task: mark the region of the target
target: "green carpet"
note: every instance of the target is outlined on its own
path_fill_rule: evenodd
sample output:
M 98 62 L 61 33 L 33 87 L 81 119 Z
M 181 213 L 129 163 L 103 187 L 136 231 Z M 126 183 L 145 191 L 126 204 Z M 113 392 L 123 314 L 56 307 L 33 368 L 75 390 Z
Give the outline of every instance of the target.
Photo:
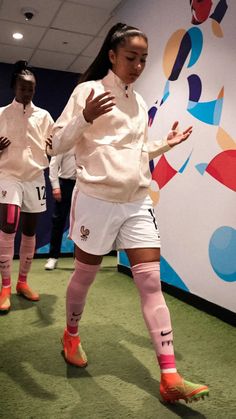
M 104 258 L 102 269 L 90 291 L 81 326 L 82 341 L 90 362 L 86 369 L 80 369 L 67 365 L 62 357 L 60 340 L 65 322 L 65 293 L 73 262 L 71 258 L 61 258 L 57 269 L 51 272 L 44 270 L 45 259 L 34 260 L 29 282 L 33 289 L 40 291 L 41 299 L 38 303 L 28 302 L 14 293 L 12 297 L 12 309 L 9 314 L 0 317 L 1 342 L 0 346 L 0 419 L 7 419 L 70 419 L 122 419 L 191 418 L 232 419 L 236 418 L 236 330 L 231 326 L 188 305 L 168 295 L 166 299 L 171 313 L 175 339 L 175 346 L 178 369 L 186 379 L 210 385 L 210 397 L 206 400 L 191 404 L 179 403 L 172 406 L 161 403 L 159 399 L 159 371 L 157 367 L 154 352 L 140 312 L 138 295 L 130 277 L 116 272 L 116 257 L 109 256 Z M 19 261 L 14 261 L 14 282 L 17 275 Z

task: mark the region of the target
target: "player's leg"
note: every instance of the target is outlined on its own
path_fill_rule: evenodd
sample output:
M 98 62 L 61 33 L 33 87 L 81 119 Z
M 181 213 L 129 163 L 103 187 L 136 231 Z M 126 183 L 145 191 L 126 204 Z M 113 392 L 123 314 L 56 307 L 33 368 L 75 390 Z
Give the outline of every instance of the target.
M 167 306 L 161 289 L 160 272 L 160 238 L 158 226 L 150 200 L 145 198 L 144 202 L 128 204 L 126 209 L 127 213 L 127 220 L 123 225 L 119 237 L 120 243 L 120 247 L 125 249 L 129 259 L 134 280 L 139 292 L 142 312 L 148 330 L 152 340 L 161 372 L 161 379 L 160 390 L 162 398 L 167 401 L 175 401 L 181 399 L 188 400 L 197 399 L 207 394 L 209 389 L 205 386 L 187 382 L 177 373 L 175 359 L 173 343 L 173 334 L 169 310 Z
M 65 359 L 72 364 L 79 366 L 85 366 L 87 363 L 87 359 L 80 345 L 79 329 L 81 317 L 83 312 L 88 292 L 92 284 L 101 265 L 103 255 L 109 252 L 112 248 L 119 226 L 114 226 L 113 219 L 113 213 L 115 205 L 89 197 L 75 189 L 73 194 L 72 201 L 70 219 L 70 230 L 69 235 L 75 244 L 75 266 L 67 289 L 66 300 L 67 326 L 64 333 L 63 340 L 63 346 Z M 94 208 L 97 214 L 95 218 Z
M 12 263 L 14 255 L 14 246 L 15 236 L 19 221 L 20 211 L 20 206 L 13 204 L 6 204 L 0 203 L 0 271 L 2 280 L 2 284 L 0 296 L 0 312 L 4 312 L 6 313 L 10 310 L 11 302 L 10 304 L 11 286 L 11 279 Z
M 20 261 L 19 270 L 18 280 L 16 288 L 18 294 L 22 295 L 22 296 L 31 301 L 39 301 L 39 294 L 30 288 L 28 282 L 28 275 L 30 271 L 32 263 L 34 257 L 36 241 L 36 230 L 38 218 L 39 213 L 35 213 L 21 212 L 21 222 L 22 230 L 20 247 L 19 254 Z
M 63 346 L 65 359 L 70 363 L 80 367 L 83 367 L 87 365 L 87 358 L 85 353 L 82 348 L 79 333 L 79 325 L 83 313 L 87 295 L 99 269 L 102 261 L 102 256 L 96 256 L 84 252 L 76 246 L 75 251 L 74 271 L 72 274 L 67 288 L 66 299 L 66 310 L 67 324 L 63 338 Z
M 22 182 L 23 194 L 23 199 L 21 209 L 21 225 L 22 231 L 19 257 L 20 255 L 20 263 L 18 280 L 16 289 L 17 293 L 29 300 L 34 301 L 39 301 L 39 294 L 31 289 L 28 284 L 28 275 L 30 271 L 35 251 L 36 237 L 36 230 L 39 214 L 46 211 L 46 198 L 45 179 L 43 173 L 32 181 Z

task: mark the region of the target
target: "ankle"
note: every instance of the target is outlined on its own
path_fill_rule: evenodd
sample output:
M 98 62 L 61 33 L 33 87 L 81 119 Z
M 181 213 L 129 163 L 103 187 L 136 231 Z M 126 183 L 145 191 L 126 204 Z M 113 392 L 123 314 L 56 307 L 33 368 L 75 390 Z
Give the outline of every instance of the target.
M 3 278 L 2 281 L 2 286 L 3 288 L 7 288 L 11 286 L 11 278 L 10 277 L 8 278 Z
M 77 330 L 72 330 L 72 328 L 68 328 L 68 326 L 65 330 L 65 334 L 70 337 L 75 338 L 79 337 L 79 333 L 77 328 Z
M 174 373 L 168 372 L 161 372 L 161 381 L 169 382 L 178 381 L 182 379 L 182 378 L 178 372 L 172 372 Z
M 18 279 L 18 283 L 22 283 L 20 284 L 25 283 L 27 282 L 27 275 L 24 275 L 19 273 Z
M 67 324 L 66 331 L 66 333 L 70 336 L 74 337 L 79 335 L 78 330 L 78 326 L 71 326 Z

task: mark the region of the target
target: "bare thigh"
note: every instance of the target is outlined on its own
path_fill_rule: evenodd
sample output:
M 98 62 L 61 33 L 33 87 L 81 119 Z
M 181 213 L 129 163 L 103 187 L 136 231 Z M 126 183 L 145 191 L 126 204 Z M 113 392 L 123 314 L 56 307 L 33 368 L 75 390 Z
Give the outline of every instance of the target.
M 129 259 L 131 266 L 141 263 L 160 261 L 160 248 L 139 248 L 135 249 L 127 249 L 125 250 Z M 87 253 L 82 250 L 77 246 L 75 246 L 75 256 L 77 260 L 83 263 L 92 265 L 96 265 L 101 264 L 103 257 L 104 256 L 98 255 L 94 255 Z
M 98 255 L 94 255 L 87 253 L 83 251 L 77 246 L 75 244 L 75 256 L 77 260 L 83 263 L 90 265 L 97 265 L 101 264 L 103 257 L 104 256 Z
M 138 264 L 142 263 L 153 262 L 157 261 L 158 263 L 160 260 L 160 248 L 137 248 L 135 249 L 127 249 L 125 250 L 127 255 L 130 262 L 131 267 Z
M 29 236 L 34 236 L 36 230 L 38 218 L 39 213 L 31 213 L 21 212 L 21 221 L 22 231 L 24 235 Z

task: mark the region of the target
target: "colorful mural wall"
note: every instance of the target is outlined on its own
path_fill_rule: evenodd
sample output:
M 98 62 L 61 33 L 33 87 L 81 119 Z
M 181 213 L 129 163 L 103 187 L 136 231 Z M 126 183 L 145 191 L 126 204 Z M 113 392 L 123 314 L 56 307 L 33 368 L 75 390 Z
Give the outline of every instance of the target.
M 180 0 L 136 1 L 135 12 L 130 0 L 119 11 L 120 19 L 143 29 L 149 37 L 149 62 L 141 79 L 135 87 L 144 97 L 149 107 L 149 140 L 164 137 L 175 120 L 180 121 L 180 129 L 193 125 L 193 133 L 187 142 L 172 150 L 151 163 L 152 181 L 150 190 L 161 232 L 162 242 L 161 273 L 162 280 L 217 304 L 236 313 L 236 137 L 234 127 L 234 106 L 236 94 L 235 69 L 236 62 L 235 29 L 236 4 L 234 0 L 194 0 L 186 1 Z M 121 263 L 128 263 L 121 254 Z

